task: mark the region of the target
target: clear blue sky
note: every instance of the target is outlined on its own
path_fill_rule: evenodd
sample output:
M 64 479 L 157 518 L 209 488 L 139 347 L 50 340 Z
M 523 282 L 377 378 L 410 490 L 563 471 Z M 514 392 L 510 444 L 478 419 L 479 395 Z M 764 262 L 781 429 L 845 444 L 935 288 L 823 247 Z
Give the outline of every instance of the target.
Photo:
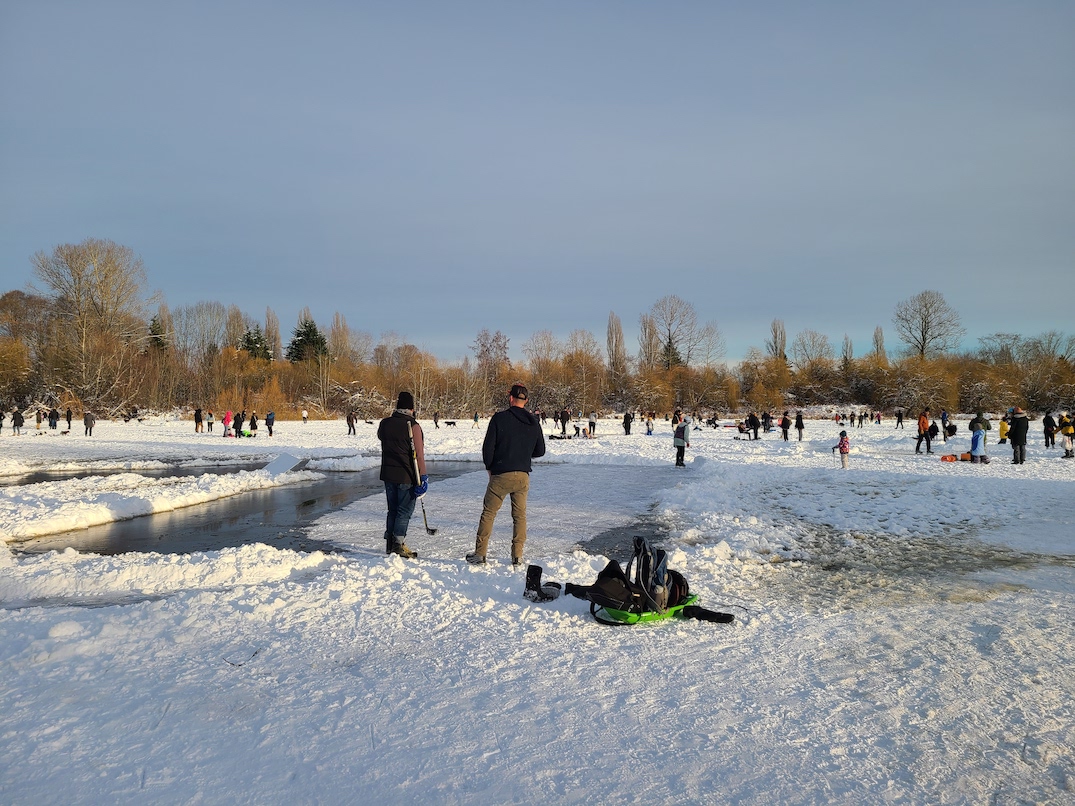
M 961 315 L 970 346 L 990 332 L 1074 331 L 1072 269 L 1075 262 L 1075 3 L 1071 2 L 517 2 L 5 2 L 0 15 L 0 292 L 28 286 L 32 253 L 90 237 L 115 239 L 143 256 L 150 284 L 173 307 L 208 299 L 236 305 L 259 320 L 271 305 L 287 338 L 302 306 L 326 327 L 335 311 L 375 337 L 390 330 L 447 361 L 461 359 L 481 327 L 506 333 L 513 356 L 534 331 L 589 329 L 603 345 L 609 310 L 621 316 L 630 351 L 637 349 L 637 317 L 665 294 L 679 294 L 725 333 L 730 361 L 764 342 L 772 318 L 783 318 L 790 338 L 806 327 L 826 333 L 837 348 L 846 332 L 861 355 L 881 324 L 890 350 L 898 344 L 890 318 L 897 302 L 926 289 L 938 289 Z

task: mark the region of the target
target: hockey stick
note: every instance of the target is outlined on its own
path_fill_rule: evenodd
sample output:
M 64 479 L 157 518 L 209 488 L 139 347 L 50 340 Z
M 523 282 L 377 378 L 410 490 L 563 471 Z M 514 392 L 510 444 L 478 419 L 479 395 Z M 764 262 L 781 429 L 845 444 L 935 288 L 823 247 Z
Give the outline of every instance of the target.
M 416 484 L 421 484 L 421 475 L 419 469 L 413 435 L 413 430 L 410 422 L 408 420 L 408 431 L 413 465 L 416 476 Z M 431 527 L 429 525 L 423 498 L 419 498 L 421 506 L 426 533 L 431 536 L 437 533 L 437 528 Z

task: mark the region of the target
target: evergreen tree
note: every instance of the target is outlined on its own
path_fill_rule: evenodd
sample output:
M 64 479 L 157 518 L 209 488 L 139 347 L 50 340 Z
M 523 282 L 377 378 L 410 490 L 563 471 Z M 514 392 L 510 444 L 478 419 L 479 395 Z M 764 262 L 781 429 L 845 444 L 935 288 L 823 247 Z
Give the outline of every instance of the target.
M 168 347 L 167 333 L 159 315 L 154 315 L 150 322 L 149 334 L 150 338 L 149 342 L 151 346 L 163 353 Z
M 258 358 L 267 360 L 271 360 L 271 351 L 259 324 L 255 324 L 253 327 L 245 331 L 240 341 L 240 349 L 247 351 L 254 358 Z
M 313 320 L 309 318 L 302 318 L 293 332 L 293 337 L 287 348 L 285 355 L 288 361 L 295 363 L 311 359 L 320 356 L 327 356 L 328 352 L 327 341 Z

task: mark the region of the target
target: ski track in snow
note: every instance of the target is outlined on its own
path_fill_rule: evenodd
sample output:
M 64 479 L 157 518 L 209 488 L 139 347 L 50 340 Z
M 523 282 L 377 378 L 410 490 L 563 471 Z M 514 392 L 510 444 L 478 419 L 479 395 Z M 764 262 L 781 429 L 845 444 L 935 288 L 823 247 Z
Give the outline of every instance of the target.
M 423 556 L 417 563 L 383 555 L 383 501 L 374 495 L 313 523 L 310 536 L 346 547 L 340 555 L 304 554 L 259 545 L 188 555 L 14 555 L 0 548 L 0 801 L 13 804 L 127 802 L 388 803 L 1075 803 L 1075 676 L 1072 467 L 1032 444 L 1028 465 L 1013 469 L 997 444 L 987 468 L 914 456 L 910 438 L 885 426 L 852 430 L 852 470 L 832 468 L 833 424 L 809 420 L 805 443 L 732 441 L 725 432 L 694 432 L 686 472 L 672 467 L 671 433 L 628 437 L 609 419 L 594 441 L 553 442 L 534 472 L 529 511 L 528 560 L 542 564 L 547 579 L 587 584 L 608 560 L 578 547 L 599 532 L 644 520 L 666 536 L 671 566 L 684 572 L 704 606 L 736 613 L 733 626 L 679 621 L 616 630 L 592 622 L 586 603 L 567 596 L 538 605 L 521 598 L 524 572 L 509 565 L 510 514 L 498 516 L 487 568 L 466 564 L 486 478 L 482 470 L 433 484 L 425 502 L 437 536 L 426 536 L 418 509 L 408 540 Z M 377 445 L 369 425 L 347 440 L 343 423 L 278 424 L 279 441 L 226 441 L 189 433 L 189 424 L 158 422 L 135 428 L 101 423 L 93 440 L 3 436 L 0 473 L 65 464 L 71 468 L 268 459 L 282 451 L 337 466 L 369 467 Z M 135 471 L 101 481 L 73 480 L 12 488 L 0 506 L 5 534 L 52 524 L 75 529 L 86 500 L 116 495 L 125 514 L 147 489 Z M 428 448 L 435 457 L 477 460 L 484 429 L 435 430 L 428 424 Z M 152 487 L 158 507 L 183 506 L 204 476 Z

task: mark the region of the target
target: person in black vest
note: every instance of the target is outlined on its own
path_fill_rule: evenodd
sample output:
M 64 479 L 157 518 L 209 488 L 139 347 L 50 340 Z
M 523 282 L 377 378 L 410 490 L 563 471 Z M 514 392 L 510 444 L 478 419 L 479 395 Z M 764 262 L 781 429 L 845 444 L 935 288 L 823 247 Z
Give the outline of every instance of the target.
M 513 527 L 511 552 L 513 565 L 521 565 L 526 537 L 526 508 L 532 460 L 545 454 L 545 443 L 540 421 L 524 408 L 529 395 L 525 386 L 516 384 L 511 387 L 508 408 L 495 414 L 490 420 L 483 446 L 483 460 L 489 474 L 489 479 L 477 532 L 474 552 L 466 554 L 466 560 L 473 564 L 484 564 L 495 518 L 505 499 L 510 496 Z
M 414 417 L 415 403 L 411 392 L 403 391 L 398 394 L 396 408 L 390 416 L 381 420 L 377 434 L 382 446 L 382 460 L 380 478 L 384 483 L 387 502 L 386 529 L 384 535 L 387 554 L 395 554 L 408 559 L 416 558 L 418 554 L 404 543 L 416 499 L 424 495 L 428 488 L 422 429 Z M 417 478 L 415 471 L 415 460 L 417 460 Z

